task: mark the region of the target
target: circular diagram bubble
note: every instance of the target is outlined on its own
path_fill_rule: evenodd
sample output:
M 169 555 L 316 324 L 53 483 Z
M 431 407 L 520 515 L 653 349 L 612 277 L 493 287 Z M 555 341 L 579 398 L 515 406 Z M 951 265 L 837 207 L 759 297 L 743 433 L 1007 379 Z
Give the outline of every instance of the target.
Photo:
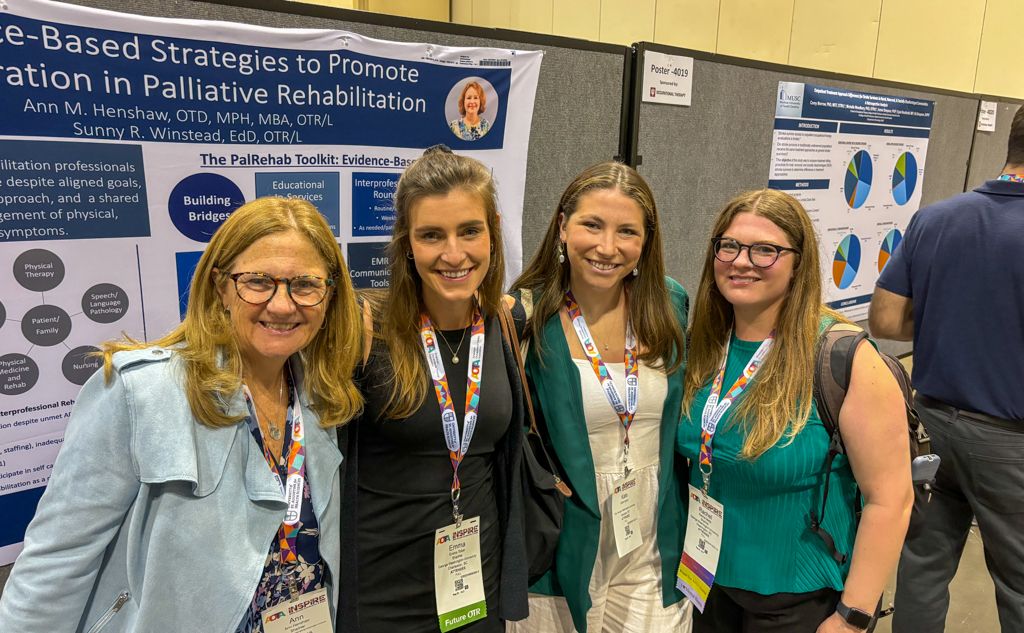
M 168 200 L 168 209 L 171 221 L 182 234 L 196 242 L 209 242 L 214 233 L 233 211 L 244 203 L 244 197 L 237 185 L 229 179 L 221 175 L 212 173 L 199 173 L 184 178 L 173 189 Z
M 56 254 L 44 249 L 32 249 L 24 252 L 16 258 L 13 268 L 13 274 L 18 283 L 30 291 L 44 292 L 56 287 L 64 280 L 65 270 L 63 262 Z
M 35 345 L 44 346 L 52 346 L 63 342 L 70 334 L 72 325 L 70 316 L 62 309 L 56 306 L 48 305 L 39 305 L 29 310 L 24 316 L 21 322 L 22 332 L 26 339 Z
M 4 306 L 2 302 L 0 302 L 0 328 L 2 328 L 5 323 L 6 319 L 6 311 Z
M 129 299 L 127 293 L 121 288 L 115 285 L 107 283 L 101 283 L 89 288 L 83 295 L 81 303 L 84 314 L 93 321 L 100 323 L 112 323 L 122 318 L 129 308 Z
M 73 349 L 65 355 L 62 364 L 62 371 L 67 380 L 77 385 L 83 385 L 93 373 L 103 365 L 103 358 L 89 355 L 101 351 L 97 348 L 92 346 L 81 346 Z
M 12 353 L 0 356 L 0 394 L 7 395 L 19 395 L 28 391 L 35 385 L 39 377 L 38 367 L 34 360 L 23 354 Z

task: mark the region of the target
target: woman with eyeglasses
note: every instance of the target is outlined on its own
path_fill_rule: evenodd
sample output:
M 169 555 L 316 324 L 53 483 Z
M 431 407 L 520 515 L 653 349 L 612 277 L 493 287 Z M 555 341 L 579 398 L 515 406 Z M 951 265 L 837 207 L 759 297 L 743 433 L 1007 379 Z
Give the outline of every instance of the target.
M 364 414 L 346 428 L 345 508 L 352 508 L 343 528 L 345 579 L 338 633 L 411 633 L 450 630 L 500 633 L 505 621 L 525 618 L 527 606 L 527 573 L 520 476 L 524 413 L 521 386 L 511 349 L 505 346 L 497 316 L 504 278 L 504 261 L 495 187 L 487 166 L 439 145 L 428 150 L 400 176 L 395 195 L 396 217 L 389 250 L 390 288 L 381 296 L 366 296 L 366 332 L 372 339 L 357 379 L 367 401 Z
M 539 418 L 574 495 L 566 500 L 564 522 L 552 569 L 531 587 L 530 617 L 510 630 L 520 633 L 684 633 L 690 629 L 689 605 L 674 587 L 674 573 L 679 560 L 685 508 L 679 477 L 684 465 L 674 450 L 683 383 L 684 337 L 689 301 L 684 288 L 665 275 L 660 227 L 653 194 L 641 175 L 625 164 L 605 161 L 585 169 L 566 187 L 536 255 L 513 286 L 515 313 L 528 322 L 526 368 Z
M 855 354 L 850 385 L 838 420 L 847 453 L 833 460 L 831 476 L 825 480 L 824 465 L 830 439 L 818 414 L 813 393 L 816 345 L 825 325 L 842 317 L 823 305 L 818 243 L 810 219 L 799 202 L 785 193 L 767 189 L 741 194 L 729 202 L 715 220 L 694 309 L 681 422 L 678 429 L 677 450 L 690 461 L 690 510 L 680 574 L 689 594 L 706 601 L 701 612 L 694 612 L 694 633 L 841 633 L 869 629 L 883 590 L 895 568 L 910 515 L 912 496 L 904 403 L 899 388 L 872 345 L 863 343 Z M 810 515 L 821 507 L 823 490 L 826 494 L 822 526 L 834 539 L 835 551 L 853 554 L 839 561 L 812 527 Z M 859 524 L 853 510 L 858 487 L 864 499 Z
M 104 368 L 87 381 L 75 404 L 62 447 L 0 603 L 3 633 L 182 630 L 230 633 L 261 632 L 282 613 L 293 612 L 330 630 L 338 593 L 340 509 L 339 466 L 343 460 L 333 430 L 360 411 L 363 399 L 351 379 L 362 340 L 360 317 L 340 249 L 326 221 L 312 205 L 300 199 L 260 198 L 236 209 L 214 235 L 195 268 L 184 322 L 152 344 L 125 340 L 104 344 Z

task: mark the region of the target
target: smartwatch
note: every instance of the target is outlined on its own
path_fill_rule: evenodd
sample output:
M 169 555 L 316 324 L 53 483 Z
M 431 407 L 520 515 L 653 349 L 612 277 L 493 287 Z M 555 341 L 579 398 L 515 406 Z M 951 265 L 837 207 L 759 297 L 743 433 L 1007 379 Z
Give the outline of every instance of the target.
M 836 612 L 846 623 L 855 628 L 866 631 L 874 619 L 872 615 L 859 609 L 847 606 L 840 600 L 836 607 Z

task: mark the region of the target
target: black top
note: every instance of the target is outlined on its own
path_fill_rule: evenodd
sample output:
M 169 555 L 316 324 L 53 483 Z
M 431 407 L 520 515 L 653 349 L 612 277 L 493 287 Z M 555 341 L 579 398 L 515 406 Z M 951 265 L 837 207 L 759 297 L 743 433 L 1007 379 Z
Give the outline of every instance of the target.
M 381 411 L 393 388 L 386 356 L 373 355 L 360 380 L 367 403 L 358 433 L 359 473 L 357 488 L 358 546 L 358 616 L 360 633 L 429 632 L 439 631 L 434 591 L 434 531 L 453 523 L 450 492 L 453 471 L 442 429 L 440 411 L 432 381 L 424 375 L 428 390 L 422 406 L 408 418 L 400 420 L 381 418 Z M 513 396 L 504 360 L 500 327 L 495 319 L 487 323 L 479 405 L 479 420 L 468 451 L 459 469 L 461 490 L 460 509 L 466 518 L 480 516 L 484 587 L 488 610 L 487 620 L 459 630 L 479 632 L 504 632 L 499 613 L 502 537 L 495 481 L 496 453 L 513 417 Z M 461 434 L 465 413 L 466 379 L 469 351 L 469 332 L 457 350 L 463 330 L 438 333 L 457 351 L 459 361 L 456 365 L 447 346 L 439 344 Z

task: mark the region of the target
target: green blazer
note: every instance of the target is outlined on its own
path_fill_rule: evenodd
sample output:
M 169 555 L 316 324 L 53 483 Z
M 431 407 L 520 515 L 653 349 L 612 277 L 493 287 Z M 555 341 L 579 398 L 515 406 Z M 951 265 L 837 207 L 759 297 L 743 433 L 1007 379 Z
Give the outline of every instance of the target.
M 573 493 L 566 503 L 564 521 L 553 568 L 530 588 L 533 593 L 565 596 L 577 631 L 586 633 L 586 614 L 592 605 L 589 593 L 589 585 L 597 554 L 601 516 L 597 498 L 594 461 L 590 449 L 577 370 L 573 362 L 558 314 L 548 319 L 542 331 L 533 335 L 540 337 L 543 350 L 543 363 L 535 345 L 530 345 L 525 361 L 530 390 L 542 425 Z M 662 599 L 665 606 L 678 602 L 683 596 L 675 590 L 675 574 L 681 557 L 687 510 L 685 489 L 687 470 L 685 462 L 675 451 L 676 431 L 680 416 L 684 372 L 681 368 L 668 377 L 666 398 L 663 409 L 660 448 L 657 540 L 662 559 Z M 685 333 L 689 304 L 687 292 L 675 281 L 666 277 L 666 283 L 679 325 Z M 517 290 L 512 294 L 518 304 L 514 312 L 521 315 L 524 307 L 531 306 L 532 298 Z

